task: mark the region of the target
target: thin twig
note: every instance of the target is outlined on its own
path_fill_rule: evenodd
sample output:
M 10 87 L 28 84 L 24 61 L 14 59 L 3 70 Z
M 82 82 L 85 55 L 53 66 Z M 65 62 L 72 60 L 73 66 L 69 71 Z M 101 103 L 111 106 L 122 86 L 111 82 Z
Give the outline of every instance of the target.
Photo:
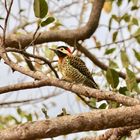
M 7 12 L 7 14 L 5 20 L 3 34 L 3 47 L 5 44 L 6 32 L 8 20 L 11 10 L 13 2 L 13 0 L 11 0 L 10 5 L 8 10 L 6 0 L 5 1 L 5 8 Z
M 5 8 L 7 13 L 8 13 L 7 1 L 5 0 L 4 3 Z
M 9 52 L 13 52 L 22 53 L 20 54 L 28 55 L 30 57 L 42 60 L 43 61 L 47 64 L 54 73 L 56 77 L 56 78 L 60 78 L 59 77 L 56 70 L 55 70 L 51 64 L 51 62 L 45 58 L 44 57 L 31 54 L 22 50 L 20 50 L 12 48 L 7 48 L 6 51 Z
M 8 106 L 13 107 L 15 107 L 20 105 L 21 107 L 21 105 L 32 104 L 30 103 L 34 104 L 32 103 L 38 103 L 46 100 L 52 97 L 54 97 L 59 95 L 61 94 L 52 94 L 50 95 L 49 95 L 37 98 L 33 99 L 20 100 L 16 101 L 3 102 L 1 103 L 0 104 L 1 107 L 10 107 Z
M 40 25 L 38 23 L 37 29 L 36 29 L 34 34 L 33 35 L 33 39 L 32 43 L 33 47 L 33 54 L 35 54 L 35 47 L 34 43 L 36 39 L 41 35 L 39 33 L 36 38 L 36 35 L 40 27 Z

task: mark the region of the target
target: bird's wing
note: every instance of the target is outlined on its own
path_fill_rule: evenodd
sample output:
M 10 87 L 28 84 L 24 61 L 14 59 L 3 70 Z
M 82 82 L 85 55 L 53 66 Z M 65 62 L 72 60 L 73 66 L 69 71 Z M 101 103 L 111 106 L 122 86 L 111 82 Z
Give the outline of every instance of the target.
M 85 61 L 82 61 L 79 57 L 73 56 L 67 56 L 70 57 L 69 60 L 70 65 L 74 67 L 75 69 L 79 70 L 79 72 L 86 76 L 86 77 L 91 80 L 84 81 L 87 83 L 85 84 L 89 86 L 90 87 L 99 89 L 97 88 L 99 88 L 95 81 L 94 80 L 90 72 L 86 66 L 84 62 Z
M 81 73 L 93 81 L 94 81 L 90 72 L 87 68 L 85 64 L 79 57 L 73 56 L 68 56 L 70 57 L 69 61 L 70 65 L 71 65 L 75 68 L 79 70 L 80 74 Z

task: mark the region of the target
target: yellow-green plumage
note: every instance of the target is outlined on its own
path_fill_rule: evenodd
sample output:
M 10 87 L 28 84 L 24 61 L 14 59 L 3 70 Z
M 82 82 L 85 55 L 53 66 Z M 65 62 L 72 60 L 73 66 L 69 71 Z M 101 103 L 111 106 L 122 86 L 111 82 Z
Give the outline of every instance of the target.
M 80 83 L 87 86 L 94 88 L 98 88 L 98 86 L 93 79 L 91 74 L 87 68 L 85 64 L 79 57 L 74 56 L 70 55 L 72 56 L 67 56 L 61 60 L 60 60 L 58 65 L 59 69 L 63 76 L 63 80 L 64 79 L 70 82 Z
M 92 77 L 91 73 L 90 72 L 87 68 L 85 64 L 79 57 L 73 56 L 69 48 L 65 46 L 59 46 L 61 47 L 57 47 L 57 49 L 50 49 L 52 50 L 57 54 L 59 58 L 58 65 L 59 70 L 61 73 L 63 77 L 66 81 L 73 82 L 78 84 L 82 84 L 86 86 L 94 88 L 98 88 L 98 85 L 97 85 Z

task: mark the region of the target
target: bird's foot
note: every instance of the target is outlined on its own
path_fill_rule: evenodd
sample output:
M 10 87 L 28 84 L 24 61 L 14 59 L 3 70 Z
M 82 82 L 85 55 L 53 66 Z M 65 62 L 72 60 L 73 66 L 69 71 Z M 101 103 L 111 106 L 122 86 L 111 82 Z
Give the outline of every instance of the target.
M 66 79 L 62 78 L 61 77 L 60 81 L 68 81 Z

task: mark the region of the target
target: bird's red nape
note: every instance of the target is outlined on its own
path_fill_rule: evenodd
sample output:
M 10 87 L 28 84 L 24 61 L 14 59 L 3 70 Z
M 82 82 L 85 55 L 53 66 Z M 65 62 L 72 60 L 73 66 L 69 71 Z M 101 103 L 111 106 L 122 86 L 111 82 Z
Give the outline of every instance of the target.
M 71 48 L 67 48 L 67 51 L 71 54 L 72 54 L 71 50 L 69 49 Z

